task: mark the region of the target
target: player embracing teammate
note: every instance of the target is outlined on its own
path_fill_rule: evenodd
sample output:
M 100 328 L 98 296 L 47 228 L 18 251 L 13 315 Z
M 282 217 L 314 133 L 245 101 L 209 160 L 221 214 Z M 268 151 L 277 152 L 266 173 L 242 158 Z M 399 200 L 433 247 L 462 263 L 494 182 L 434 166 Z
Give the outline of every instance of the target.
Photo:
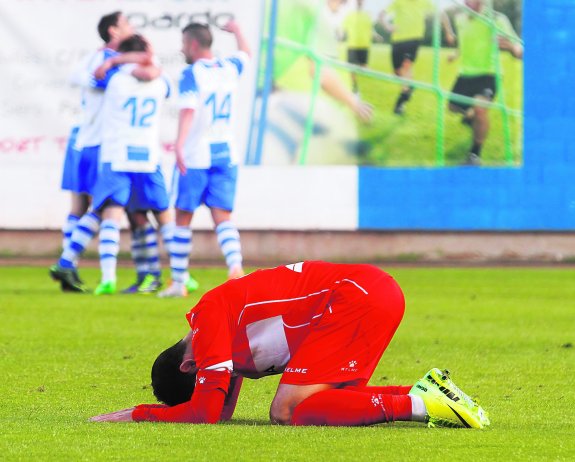
M 165 297 L 180 297 L 199 286 L 188 273 L 189 255 L 192 245 L 191 223 L 194 211 L 203 203 L 210 208 L 216 229 L 217 238 L 227 263 L 230 279 L 243 275 L 241 248 L 238 231 L 231 219 L 237 179 L 237 148 L 234 141 L 233 112 L 239 80 L 249 59 L 250 51 L 238 25 L 233 20 L 221 29 L 236 35 L 239 52 L 225 59 L 215 59 L 211 51 L 212 35 L 208 25 L 192 23 L 183 30 L 183 51 L 188 66 L 182 73 L 179 88 L 180 117 L 176 145 L 176 171 L 174 179 L 176 215 L 176 227 L 170 210 L 168 196 L 160 168 L 159 139 L 159 112 L 163 99 L 170 95 L 169 80 L 160 76 L 160 70 L 149 62 L 147 72 L 139 72 L 131 63 L 142 63 L 151 58 L 151 50 L 143 37 L 135 35 L 123 15 L 117 12 L 102 18 L 110 18 L 111 28 L 117 28 L 116 23 L 126 23 L 125 33 L 115 35 L 114 47 L 122 54 L 112 50 L 83 73 L 99 103 L 93 119 L 98 121 L 99 137 L 98 148 L 94 155 L 94 202 L 93 210 L 71 232 L 67 223 L 64 251 L 57 264 L 51 267 L 50 275 L 62 284 L 62 289 L 80 292 L 87 292 L 77 273 L 77 261 L 102 222 L 99 248 L 102 278 L 95 294 L 112 294 L 116 292 L 116 266 L 123 212 L 128 210 L 132 231 L 132 248 L 139 279 L 126 293 L 147 293 L 160 289 L 159 261 L 156 231 L 146 220 L 147 211 L 154 212 L 166 248 L 170 254 L 172 284 L 159 295 Z M 142 269 L 142 262 L 147 263 L 148 268 Z M 152 269 L 151 260 L 157 262 Z

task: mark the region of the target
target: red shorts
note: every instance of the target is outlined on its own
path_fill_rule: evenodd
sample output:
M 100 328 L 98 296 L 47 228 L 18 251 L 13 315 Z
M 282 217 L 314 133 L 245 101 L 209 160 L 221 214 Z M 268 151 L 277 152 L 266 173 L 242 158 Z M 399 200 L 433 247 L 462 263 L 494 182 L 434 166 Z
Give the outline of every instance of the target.
M 325 313 L 311 328 L 309 333 L 292 356 L 283 373 L 280 383 L 298 385 L 304 385 L 328 383 L 367 383 L 400 323 L 403 316 L 405 303 L 402 291 L 393 278 L 377 270 L 367 279 L 368 283 L 345 281 L 331 296 Z

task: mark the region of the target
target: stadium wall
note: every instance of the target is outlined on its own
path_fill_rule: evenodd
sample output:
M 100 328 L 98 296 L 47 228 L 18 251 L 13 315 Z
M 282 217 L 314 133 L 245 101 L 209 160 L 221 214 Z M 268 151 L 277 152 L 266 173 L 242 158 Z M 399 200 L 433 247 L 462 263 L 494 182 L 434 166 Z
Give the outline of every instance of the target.
M 572 180 L 573 152 L 568 141 L 572 121 L 571 110 L 575 97 L 570 90 L 572 44 L 575 38 L 575 4 L 569 0 L 543 0 L 538 2 L 526 1 L 524 5 L 525 73 L 525 132 L 524 166 L 516 168 L 462 167 L 438 168 L 312 167 L 242 167 L 239 180 L 236 218 L 241 230 L 318 231 L 390 230 L 399 231 L 499 231 L 503 232 L 544 231 L 572 231 L 575 227 L 575 185 Z M 47 133 L 22 130 L 22 135 L 8 124 L 0 125 L 0 229 L 59 229 L 67 212 L 68 204 L 67 194 L 59 191 L 64 139 L 74 115 L 64 100 L 46 127 Z M 67 73 L 54 66 L 60 61 L 71 63 L 79 53 L 68 56 L 63 50 L 57 50 L 49 61 L 31 53 L 22 57 L 5 52 L 0 57 L 10 70 L 14 64 L 23 66 L 46 60 L 46 68 L 54 73 L 44 88 L 47 95 L 61 87 Z M 15 113 L 33 129 L 37 124 L 33 103 L 25 98 L 20 106 L 5 105 L 0 115 L 6 121 L 13 121 Z M 7 92 L 25 92 L 29 76 L 15 74 L 12 86 L 7 86 Z M 194 224 L 196 228 L 207 229 L 211 226 L 208 214 L 203 210 Z M 167 52 L 163 57 L 166 62 L 180 62 Z M 170 40 L 170 46 L 178 41 L 176 27 Z M 166 170 L 171 169 L 171 156 L 166 156 Z M 27 41 L 34 47 L 40 47 L 39 42 Z M 167 34 L 163 29 L 149 33 Z M 6 33 L 16 35 L 14 30 L 6 29 Z M 41 111 L 47 106 L 38 103 Z
M 512 231 L 545 230 L 568 231 L 575 229 L 575 183 L 572 178 L 575 154 L 570 141 L 573 124 L 572 108 L 575 104 L 575 95 L 572 91 L 573 55 L 573 43 L 575 39 L 575 3 L 570 0 L 526 0 L 524 4 L 523 33 L 525 45 L 525 68 L 524 165 L 520 168 L 485 168 L 463 167 L 420 169 L 404 169 L 360 168 L 358 176 L 359 196 L 359 229 L 439 230 L 460 231 L 483 230 Z

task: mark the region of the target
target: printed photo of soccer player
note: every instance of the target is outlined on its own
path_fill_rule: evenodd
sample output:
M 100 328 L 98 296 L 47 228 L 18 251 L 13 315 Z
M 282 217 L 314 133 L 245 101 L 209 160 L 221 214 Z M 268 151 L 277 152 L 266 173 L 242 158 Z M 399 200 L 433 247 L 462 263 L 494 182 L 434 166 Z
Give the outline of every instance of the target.
M 328 65 L 322 65 L 314 56 L 332 59 L 339 59 L 339 48 L 338 37 L 341 29 L 336 18 L 342 14 L 344 0 L 293 0 L 279 2 L 276 21 L 276 41 L 273 53 L 273 88 L 267 100 L 267 116 L 264 121 L 265 134 L 261 151 L 261 159 L 252 159 L 252 163 L 267 165 L 319 164 L 326 165 L 356 164 L 355 149 L 358 139 L 357 125 L 369 124 L 373 117 L 372 105 L 353 92 L 345 77 Z M 314 111 L 310 112 L 313 97 L 312 85 L 317 72 L 319 72 L 319 92 L 315 100 Z M 311 124 L 311 137 L 306 142 L 305 133 L 308 124 Z M 304 48 L 305 52 L 292 49 L 293 46 Z M 261 67 L 262 75 L 271 70 Z
M 379 20 L 390 35 L 392 47 L 391 55 L 393 68 L 395 75 L 409 80 L 413 79 L 413 66 L 416 60 L 419 48 L 425 38 L 426 26 L 426 21 L 435 11 L 436 6 L 432 0 L 392 0 L 390 4 L 380 13 Z M 394 106 L 394 113 L 398 115 L 404 114 L 406 104 L 409 100 L 414 90 L 414 86 L 404 86 Z M 449 45 L 454 45 L 455 39 L 450 20 L 444 12 L 441 17 L 441 21 L 446 40 Z
M 456 13 L 455 18 L 458 45 L 457 52 L 448 57 L 452 61 L 457 60 L 459 67 L 458 77 L 452 89 L 452 93 L 473 98 L 479 102 L 489 102 L 494 100 L 497 92 L 498 54 L 499 50 L 507 52 L 516 59 L 523 59 L 523 48 L 515 31 L 508 17 L 499 12 L 493 12 L 493 18 L 491 22 L 482 20 L 480 15 L 486 12 L 487 0 L 465 0 L 465 7 Z M 462 114 L 462 123 L 468 125 L 472 128 L 472 144 L 467 156 L 466 163 L 473 166 L 481 165 L 481 151 L 489 132 L 489 107 L 451 100 L 449 106 L 450 111 Z
M 522 43 L 520 37 L 522 1 L 483 0 L 479 2 L 462 0 L 365 0 L 342 2 L 333 0 L 323 4 L 301 6 L 303 13 L 295 14 L 297 2 L 279 2 L 273 69 L 274 89 L 269 97 L 264 142 L 260 159 L 253 163 L 279 165 L 296 163 L 310 165 L 365 165 L 387 167 L 431 167 L 469 165 L 520 165 L 522 161 L 522 62 Z M 308 71 L 303 64 L 307 55 L 301 47 L 311 51 L 312 65 L 334 74 L 338 91 L 322 76 L 320 86 L 312 87 Z M 473 61 L 492 62 L 487 68 L 473 68 L 469 63 Z M 365 117 L 349 118 L 363 104 Z M 290 22 L 293 17 L 308 18 L 297 27 Z M 303 33 L 307 23 L 315 24 L 312 35 Z M 453 97 L 452 93 L 477 100 L 478 104 Z M 497 104 L 497 110 L 489 110 L 484 104 Z M 475 79 L 471 87 L 468 77 L 482 77 L 481 81 Z M 479 45 L 499 42 L 499 47 Z M 333 43 L 334 35 L 340 39 L 339 45 Z M 454 59 L 454 49 L 458 50 L 460 58 Z M 466 40 L 478 32 L 477 40 Z M 459 112 L 464 118 L 454 116 L 453 111 Z M 473 140 L 469 143 L 470 126 Z
M 345 16 L 342 26 L 343 38 L 347 47 L 347 61 L 351 64 L 359 65 L 366 68 L 369 58 L 369 51 L 371 46 L 373 31 L 373 20 L 370 14 L 363 9 L 364 0 L 356 0 L 356 8 Z M 359 90 L 356 73 L 351 72 L 353 93 L 359 94 Z
M 269 409 L 271 422 L 286 425 L 360 426 L 397 421 L 413 421 L 441 427 L 484 428 L 490 424 L 487 412 L 452 382 L 448 372 L 434 368 L 412 386 L 369 386 L 368 382 L 403 318 L 405 303 L 401 288 L 392 277 L 374 266 L 359 264 L 336 264 L 319 261 L 307 261 L 254 272 L 241 278 L 232 280 L 206 293 L 187 315 L 190 331 L 183 339 L 160 354 L 152 366 L 152 386 L 156 397 L 162 404 L 143 405 L 93 417 L 92 421 L 124 422 L 137 421 L 192 423 L 215 423 L 231 419 L 239 396 L 243 378 L 256 379 L 278 374 L 283 375 Z

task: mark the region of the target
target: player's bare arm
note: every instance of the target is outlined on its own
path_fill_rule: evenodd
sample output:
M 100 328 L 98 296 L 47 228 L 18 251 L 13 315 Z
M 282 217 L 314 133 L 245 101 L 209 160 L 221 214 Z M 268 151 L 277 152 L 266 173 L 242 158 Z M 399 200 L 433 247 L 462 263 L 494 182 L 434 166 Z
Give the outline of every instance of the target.
M 187 170 L 184 158 L 184 145 L 192 125 L 194 114 L 194 110 L 189 108 L 185 108 L 180 110 L 178 126 L 178 131 L 175 146 L 176 165 L 181 175 L 185 175 Z
M 512 55 L 514 57 L 518 59 L 523 59 L 523 47 L 518 43 L 514 42 L 508 38 L 504 37 L 498 37 L 499 48 L 504 51 L 509 51 Z
M 94 71 L 94 77 L 97 79 L 101 79 L 105 78 L 107 72 L 114 67 L 126 64 L 137 64 L 137 66 L 131 74 L 139 80 L 148 81 L 157 78 L 161 73 L 161 69 L 153 63 L 153 56 L 151 52 L 147 51 L 145 52 L 133 52 L 123 53 L 107 59 Z
M 235 38 L 236 38 L 238 50 L 243 51 L 251 57 L 251 50 L 249 44 L 244 36 L 238 23 L 232 20 L 225 24 L 221 29 L 224 31 L 234 34 Z

